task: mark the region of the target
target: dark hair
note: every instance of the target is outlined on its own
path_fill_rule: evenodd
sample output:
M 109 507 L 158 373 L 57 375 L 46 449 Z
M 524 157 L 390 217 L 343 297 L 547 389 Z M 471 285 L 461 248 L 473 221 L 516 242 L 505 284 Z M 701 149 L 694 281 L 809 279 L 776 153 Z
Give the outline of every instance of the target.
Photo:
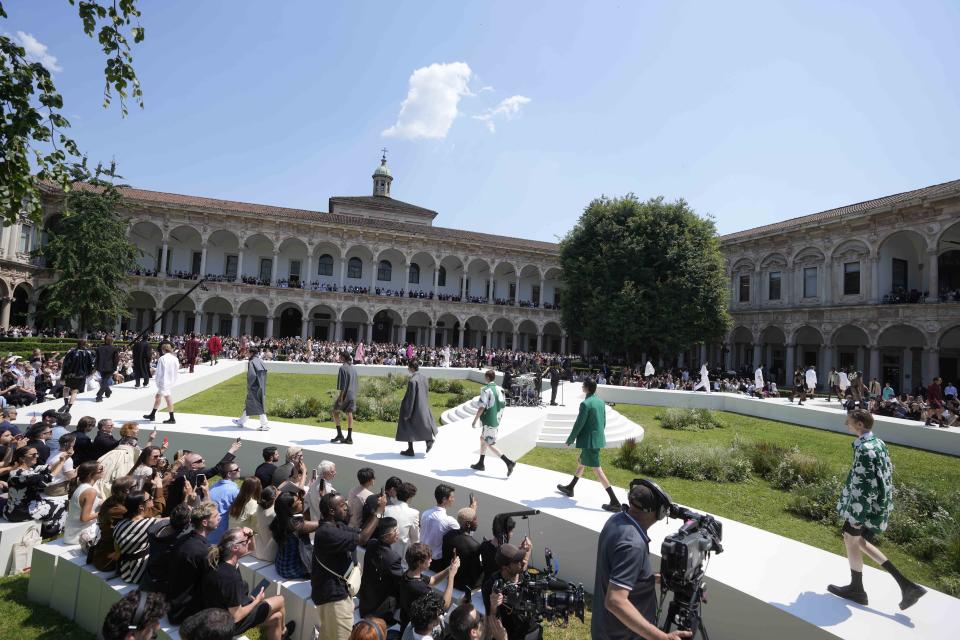
M 231 505 L 228 512 L 230 517 L 237 519 L 240 518 L 247 503 L 251 500 L 259 501 L 261 491 L 261 480 L 254 475 L 245 479 L 241 485 L 239 493 Z
M 416 496 L 417 492 L 417 487 L 413 484 L 409 482 L 403 482 L 397 489 L 397 498 L 401 501 L 406 502 Z
M 597 383 L 592 377 L 588 377 L 583 381 L 583 385 L 587 390 L 589 394 L 595 394 L 597 387 Z
M 334 505 L 336 500 L 340 495 L 336 493 L 328 493 L 321 497 L 320 504 L 320 519 L 326 520 L 329 513 L 334 511 Z
M 282 492 L 276 499 L 274 503 L 275 517 L 270 523 L 269 528 L 275 541 L 281 547 L 286 543 L 287 537 L 294 529 L 294 525 L 293 516 L 295 513 L 293 506 L 297 494 Z
M 412 568 L 420 566 L 425 561 L 432 559 L 432 551 L 430 547 L 423 543 L 413 543 L 408 546 L 405 553 L 405 557 L 408 567 Z
M 509 516 L 504 516 L 504 514 L 499 514 L 494 517 L 492 525 L 492 532 L 495 538 L 499 541 L 503 538 L 508 537 L 516 527 L 516 520 Z
M 262 451 L 262 456 L 264 461 L 270 461 L 274 454 L 278 454 L 278 447 L 274 446 L 267 446 Z
M 384 516 L 379 520 L 375 534 L 375 535 L 379 540 L 390 531 L 398 526 L 398 523 L 396 519 L 390 516 Z
M 138 589 L 131 592 L 112 605 L 104 619 L 101 629 L 103 640 L 123 640 L 126 636 L 137 612 L 142 591 Z M 164 594 L 158 593 L 146 593 L 146 600 L 142 616 L 135 630 L 142 631 L 162 618 L 167 614 L 169 608 Z
M 874 418 L 868 411 L 861 409 L 855 409 L 850 412 L 850 418 L 856 422 L 860 422 L 864 429 L 868 431 L 871 430 L 874 424 Z
M 100 463 L 96 460 L 86 461 L 77 466 L 76 471 L 76 479 L 81 483 L 85 483 L 97 473 L 100 467 Z
M 154 451 L 162 451 L 160 447 L 152 446 L 146 446 L 141 452 L 134 466 L 127 475 L 132 475 L 137 468 L 141 466 L 146 466 L 151 456 Z
M 403 482 L 400 478 L 395 476 L 391 476 L 386 482 L 384 486 L 385 492 L 393 489 L 398 491 Z
M 69 425 L 71 420 L 71 415 L 66 412 L 55 412 L 55 422 L 57 426 L 65 427 Z
M 149 497 L 145 491 L 139 489 L 135 489 L 128 494 L 124 502 L 126 510 L 125 518 L 132 518 L 138 514 L 141 508 L 146 502 Z
M 493 369 L 489 369 L 485 371 L 484 376 L 486 380 L 491 381 L 495 380 L 496 374 L 494 370 Z
M 447 629 L 451 640 L 468 640 L 471 630 L 478 628 L 482 622 L 482 616 L 478 615 L 475 618 L 473 614 L 478 610 L 470 603 L 464 603 L 454 609 L 450 615 L 449 621 Z
M 96 426 L 96 420 L 91 416 L 83 416 L 78 420 L 77 425 L 77 431 L 88 432 Z
M 422 631 L 435 620 L 443 615 L 443 601 L 438 593 L 431 591 L 418 598 L 411 603 L 409 613 L 409 619 L 415 631 Z
M 415 359 L 414 359 L 409 362 L 407 366 L 409 370 L 414 371 L 418 371 L 420 366 L 420 364 L 419 360 Z
M 435 489 L 434 496 L 435 494 L 436 503 L 439 504 L 447 500 L 451 494 L 455 493 L 455 488 L 445 483 L 440 483 Z
M 182 503 L 173 508 L 170 514 L 170 526 L 180 532 L 190 525 L 192 517 L 192 509 L 187 503 Z
M 38 422 L 33 424 L 28 427 L 25 433 L 26 437 L 31 440 L 39 437 L 41 433 L 45 431 L 51 427 L 42 422 Z
M 234 630 L 235 624 L 233 618 L 225 609 L 213 608 L 207 608 L 190 616 L 183 621 L 179 627 L 180 637 L 184 640 L 232 640 L 234 636 Z
M 371 481 L 375 480 L 375 473 L 373 469 L 368 467 L 365 467 L 358 470 L 357 477 L 359 484 L 364 485 Z
M 340 360 L 344 362 L 348 362 L 352 361 L 353 358 L 349 351 L 345 349 L 340 352 Z
M 13 455 L 13 462 L 18 464 L 22 462 L 26 457 L 29 450 L 33 450 L 37 454 L 37 450 L 35 446 L 27 445 L 19 448 L 15 448 Z
M 262 509 L 267 509 L 274 505 L 278 492 L 277 488 L 271 485 L 264 487 L 262 487 L 258 504 Z
M 76 440 L 76 435 L 70 433 L 64 434 L 59 437 L 58 442 L 61 450 L 66 450 L 70 448 L 75 444 Z

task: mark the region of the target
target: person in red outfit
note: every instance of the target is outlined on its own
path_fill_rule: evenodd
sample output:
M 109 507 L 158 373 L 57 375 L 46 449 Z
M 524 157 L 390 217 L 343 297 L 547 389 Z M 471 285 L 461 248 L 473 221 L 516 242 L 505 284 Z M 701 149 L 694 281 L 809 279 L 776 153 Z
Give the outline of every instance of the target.
M 940 427 L 945 427 L 943 416 L 943 399 L 941 387 L 941 379 L 939 376 L 934 378 L 932 383 L 927 387 L 927 395 L 928 411 L 925 426 L 932 426 L 932 421 L 935 416 Z
M 211 360 L 211 366 L 217 364 L 219 359 L 219 355 L 222 350 L 222 342 L 219 336 L 215 333 L 207 340 L 207 348 L 210 354 Z
M 200 342 L 192 332 L 185 346 L 185 358 L 189 369 L 189 373 L 193 373 L 195 364 L 200 353 Z

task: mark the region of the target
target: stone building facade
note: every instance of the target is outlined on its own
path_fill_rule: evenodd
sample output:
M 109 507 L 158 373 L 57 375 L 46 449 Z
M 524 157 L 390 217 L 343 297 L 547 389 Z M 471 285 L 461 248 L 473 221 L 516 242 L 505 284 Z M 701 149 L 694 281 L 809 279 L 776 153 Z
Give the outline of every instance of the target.
M 939 375 L 956 382 L 960 376 L 960 179 L 722 236 L 721 243 L 727 261 L 733 323 L 724 345 L 713 346 L 709 353 L 716 359 L 722 356 L 727 369 L 753 368 L 763 362 L 782 384 L 795 366 L 816 365 L 821 383 L 832 366 L 851 366 L 899 390 L 911 390 Z
M 195 284 L 199 273 L 208 277 L 202 287 L 176 305 L 156 328 L 165 332 L 217 332 L 224 335 L 296 336 L 434 345 L 512 347 L 522 350 L 569 351 L 578 346 L 569 341 L 560 324 L 560 270 L 557 244 L 433 226 L 437 212 L 392 198 L 392 177 L 384 157 L 374 173 L 372 196 L 330 198 L 328 212 L 309 211 L 125 188 L 122 214 L 129 219 L 129 238 L 141 250 L 140 270 L 129 279 L 130 317 L 119 320 L 119 328 L 141 330 L 149 326 Z M 43 270 L 30 262 L 29 251 L 44 239 L 26 223 L 5 228 L 0 239 L 0 283 L 3 326 L 32 323 L 37 305 L 42 305 Z M 63 196 L 52 190 L 45 195 L 46 217 L 59 215 Z

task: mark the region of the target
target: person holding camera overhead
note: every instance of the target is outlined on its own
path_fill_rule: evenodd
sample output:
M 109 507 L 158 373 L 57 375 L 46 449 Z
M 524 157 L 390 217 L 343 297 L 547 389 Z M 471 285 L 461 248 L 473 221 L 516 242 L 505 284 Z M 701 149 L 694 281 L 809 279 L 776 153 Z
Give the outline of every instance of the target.
M 657 607 L 656 578 L 650 561 L 648 528 L 668 516 L 671 500 L 655 483 L 644 480 L 633 480 L 628 495 L 628 502 L 618 514 L 611 516 L 604 526 L 598 539 L 593 614 L 591 626 L 591 637 L 612 640 L 631 640 L 638 637 L 647 640 L 675 640 L 692 637 L 692 632 L 675 630 L 668 633 L 657 628 Z
M 500 570 L 485 580 L 482 587 L 482 595 L 485 611 L 489 612 L 486 618 L 487 628 L 492 630 L 501 625 L 511 640 L 538 640 L 543 638 L 543 628 L 535 618 L 521 614 L 502 601 L 501 596 L 504 584 L 516 584 L 528 566 L 530 549 L 522 549 L 507 543 L 499 546 L 496 553 L 496 562 Z M 606 636 L 594 634 L 593 638 L 602 638 Z

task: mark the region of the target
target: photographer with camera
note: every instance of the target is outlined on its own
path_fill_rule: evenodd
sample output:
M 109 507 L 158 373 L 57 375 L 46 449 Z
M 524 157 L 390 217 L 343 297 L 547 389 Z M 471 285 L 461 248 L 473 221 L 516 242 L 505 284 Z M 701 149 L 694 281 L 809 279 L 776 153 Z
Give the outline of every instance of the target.
M 543 629 L 536 619 L 528 614 L 515 609 L 505 602 L 497 607 L 492 606 L 495 598 L 499 603 L 499 596 L 505 586 L 518 583 L 521 575 L 526 571 L 529 561 L 529 550 L 523 550 L 511 544 L 503 544 L 497 549 L 496 558 L 500 571 L 485 580 L 482 587 L 482 596 L 485 609 L 488 613 L 486 621 L 489 629 L 501 624 L 511 640 L 540 640 L 543 636 Z
M 668 497 L 652 483 L 643 480 L 632 483 L 628 495 L 628 503 L 620 513 L 610 517 L 601 532 L 598 541 L 593 615 L 591 629 L 592 637 L 610 640 L 630 640 L 638 637 L 647 640 L 675 640 L 692 637 L 691 631 L 661 631 L 657 626 L 657 612 L 656 577 L 651 566 L 647 531 L 654 523 L 667 517 L 671 505 Z

